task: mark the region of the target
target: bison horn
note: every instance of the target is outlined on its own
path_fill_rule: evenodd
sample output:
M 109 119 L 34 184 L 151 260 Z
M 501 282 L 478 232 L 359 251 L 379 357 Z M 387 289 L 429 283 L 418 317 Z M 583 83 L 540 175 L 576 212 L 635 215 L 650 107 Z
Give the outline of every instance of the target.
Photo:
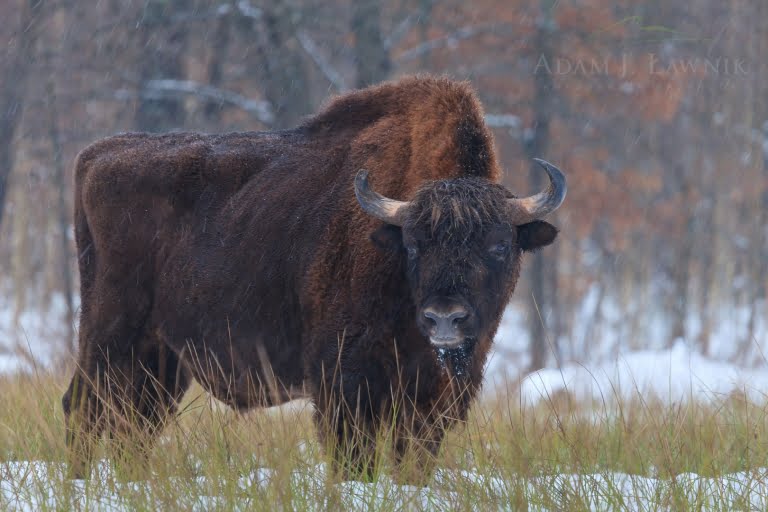
M 566 195 L 567 189 L 566 179 L 563 173 L 555 166 L 541 159 L 537 158 L 533 160 L 540 164 L 548 174 L 550 182 L 546 190 L 534 195 L 523 198 L 515 198 L 507 200 L 514 209 L 514 224 L 521 225 L 536 220 L 556 210 L 562 203 Z
M 381 195 L 370 188 L 368 180 L 368 170 L 361 169 L 357 174 L 354 181 L 355 194 L 360 205 L 364 211 L 370 215 L 387 223 L 398 226 L 402 226 L 403 220 L 403 213 L 409 202 L 394 200 Z

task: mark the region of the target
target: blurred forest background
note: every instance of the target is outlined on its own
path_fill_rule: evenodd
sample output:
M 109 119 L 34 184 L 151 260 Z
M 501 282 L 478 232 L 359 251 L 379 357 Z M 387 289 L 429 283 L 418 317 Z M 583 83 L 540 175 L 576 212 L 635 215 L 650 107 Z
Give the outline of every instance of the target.
M 562 230 L 557 244 L 528 259 L 512 307 L 522 343 L 500 343 L 497 358 L 524 356 L 527 368 L 612 356 L 627 350 L 669 347 L 680 340 L 704 354 L 749 366 L 765 362 L 768 264 L 768 3 L 763 0 L 696 0 L 684 3 L 659 0 L 396 0 L 384 3 L 370 0 L 205 1 L 199 0 L 6 0 L 0 3 L 0 150 L 0 318 L 17 329 L 6 328 L 0 351 L 27 345 L 39 353 L 66 354 L 75 334 L 78 300 L 75 248 L 71 223 L 72 161 L 79 150 L 94 140 L 121 131 L 199 130 L 208 132 L 285 129 L 316 110 L 329 96 L 407 74 L 429 72 L 471 81 L 482 99 L 506 173 L 506 185 L 520 195 L 543 188 L 545 175 L 531 166 L 531 157 L 543 157 L 564 168 L 569 180 L 569 197 L 552 221 Z M 37 311 L 50 342 L 43 346 L 22 320 Z

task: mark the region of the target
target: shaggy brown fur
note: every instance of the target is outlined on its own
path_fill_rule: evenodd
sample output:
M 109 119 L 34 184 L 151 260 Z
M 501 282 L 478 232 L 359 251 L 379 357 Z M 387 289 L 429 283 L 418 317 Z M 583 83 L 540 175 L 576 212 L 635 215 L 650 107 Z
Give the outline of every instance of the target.
M 423 467 L 437 451 L 447 426 L 463 418 L 481 383 L 483 367 L 501 315 L 518 278 L 522 251 L 549 244 L 556 230 L 542 221 L 519 226 L 510 224 L 491 134 L 483 122 L 482 110 L 469 85 L 445 79 L 416 76 L 335 98 L 324 110 L 293 130 L 212 135 L 182 133 L 162 135 L 123 134 L 98 141 L 81 152 L 76 163 L 75 221 L 82 294 L 78 368 L 63 399 L 74 475 L 85 473 L 93 441 L 107 426 L 111 433 L 140 433 L 145 442 L 168 420 L 193 377 L 217 398 L 237 408 L 276 405 L 304 393 L 313 398 L 319 432 L 351 475 L 365 473 L 380 427 L 393 427 L 396 455 L 403 458 L 412 443 Z M 415 318 L 424 301 L 445 296 L 460 297 L 473 312 L 462 347 L 435 350 Z M 386 226 L 363 212 L 353 194 L 353 178 L 361 167 L 369 170 L 374 189 L 388 197 L 412 201 L 404 227 Z M 508 252 L 489 257 L 488 249 L 502 245 Z

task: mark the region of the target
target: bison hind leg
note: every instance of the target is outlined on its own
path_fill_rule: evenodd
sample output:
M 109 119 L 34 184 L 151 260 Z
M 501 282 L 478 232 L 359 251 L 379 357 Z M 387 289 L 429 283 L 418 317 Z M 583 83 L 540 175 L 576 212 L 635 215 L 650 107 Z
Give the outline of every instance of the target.
M 90 373 L 78 368 L 62 400 L 66 423 L 66 443 L 69 454 L 69 478 L 88 478 L 95 448 L 104 429 L 108 428 L 113 458 L 120 470 L 121 476 L 132 477 L 141 470 L 154 440 L 167 422 L 176 412 L 179 401 L 191 383 L 188 371 L 176 354 L 166 347 L 146 338 L 141 356 L 124 361 L 121 365 L 112 364 L 107 360 L 102 360 L 106 369 L 95 367 Z
M 65 442 L 68 454 L 68 477 L 74 479 L 80 479 L 87 478 L 90 473 L 90 466 L 93 456 L 94 448 L 97 443 L 105 425 L 101 400 L 97 396 L 97 384 L 91 381 L 86 373 L 81 369 L 77 369 L 74 374 L 66 391 L 62 398 L 62 402 L 65 418 Z
M 121 479 L 131 479 L 144 476 L 147 459 L 155 441 L 169 421 L 175 417 L 179 402 L 191 384 L 191 378 L 188 370 L 176 354 L 164 345 L 157 343 L 135 363 L 140 367 L 134 369 L 128 387 L 122 388 L 120 394 L 112 397 L 111 412 L 108 416 L 108 420 L 111 454 Z

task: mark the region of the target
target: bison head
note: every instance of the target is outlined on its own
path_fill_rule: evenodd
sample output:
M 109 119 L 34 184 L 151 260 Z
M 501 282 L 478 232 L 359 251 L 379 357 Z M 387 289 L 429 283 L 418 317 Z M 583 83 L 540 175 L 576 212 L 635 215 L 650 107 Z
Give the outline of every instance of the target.
M 378 247 L 399 252 L 404 261 L 407 275 L 416 309 L 416 320 L 420 330 L 436 348 L 457 348 L 465 342 L 485 336 L 496 326 L 518 280 L 522 252 L 534 250 L 552 243 L 558 233 L 555 227 L 539 219 L 559 207 L 566 194 L 566 178 L 556 167 L 542 160 L 536 160 L 549 175 L 550 183 L 545 191 L 526 198 L 516 198 L 503 187 L 482 178 L 466 177 L 430 182 L 419 190 L 411 201 L 405 202 L 387 198 L 370 189 L 367 170 L 360 171 L 355 180 L 355 193 L 363 211 L 387 223 L 371 236 Z

